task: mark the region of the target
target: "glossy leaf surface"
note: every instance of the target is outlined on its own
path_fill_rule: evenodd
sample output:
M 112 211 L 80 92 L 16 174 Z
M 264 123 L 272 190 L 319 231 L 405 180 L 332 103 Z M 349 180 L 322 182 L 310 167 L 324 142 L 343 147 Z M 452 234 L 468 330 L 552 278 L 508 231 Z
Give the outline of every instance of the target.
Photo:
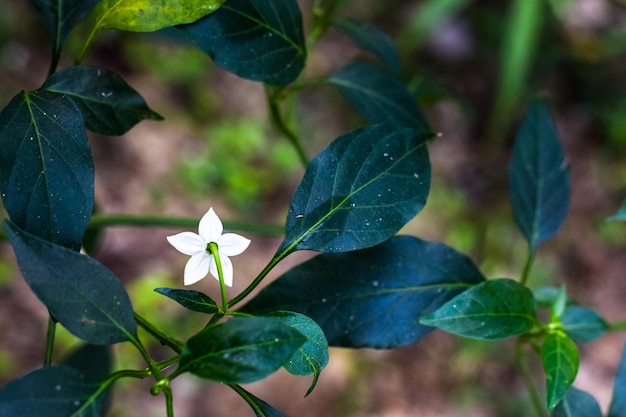
M 608 327 L 607 323 L 594 311 L 585 307 L 569 306 L 565 311 L 561 319 L 563 329 L 572 340 L 582 342 L 586 342 L 591 341 L 600 337 L 604 334 Z
M 609 410 L 608 417 L 626 417 L 626 395 L 623 394 L 626 392 L 626 343 L 623 349 L 620 363 L 618 368 L 613 390 L 613 394 Z
M 529 109 L 516 136 L 512 157 L 509 167 L 509 193 L 516 223 L 526 238 L 532 251 L 544 240 L 552 236 L 558 229 L 566 217 L 569 208 L 570 186 L 568 162 L 559 141 L 558 135 L 546 105 L 537 101 Z
M 71 97 L 78 106 L 83 116 L 86 128 L 102 135 L 122 135 L 139 122 L 146 119 L 161 120 L 161 116 L 149 109 L 144 99 L 117 74 L 104 68 L 91 66 L 73 66 L 62 70 L 50 76 L 43 86 L 44 89 Z
M 310 162 L 300 184 L 293 195 L 286 223 L 285 238 L 279 250 L 289 252 L 306 249 L 324 252 L 345 252 L 373 246 L 386 240 L 395 234 L 424 207 L 430 188 L 430 165 L 425 142 L 429 136 L 412 129 L 393 127 L 386 125 L 372 125 L 348 133 L 336 139 Z
M 46 241 L 20 230 L 12 223 L 4 221 L 4 229 L 13 246 L 21 273 L 33 292 L 44 304 L 55 318 L 74 335 L 92 344 L 105 345 L 129 340 L 136 336 L 136 325 L 131 304 L 126 291 L 117 278 L 110 271 L 93 259 L 74 251 Z
M 536 322 L 533 295 L 527 287 L 515 281 L 508 279 L 494 279 L 479 284 L 456 296 L 430 315 L 421 318 L 419 323 L 432 326 L 454 334 L 466 337 L 480 339 L 492 339 L 509 337 L 526 333 L 533 328 Z
M 237 393 L 244 398 L 253 409 L 256 417 L 287 417 L 286 415 L 277 410 L 273 407 L 264 401 L 255 396 L 239 387 Z
M 371 123 L 384 123 L 414 128 L 427 132 L 429 128 L 425 118 L 417 103 L 416 99 L 406 88 L 398 78 L 391 73 L 372 64 L 361 62 L 353 62 L 340 69 L 328 78 L 328 82 L 337 86 L 345 97 L 360 114 Z
M 279 320 L 265 317 L 235 317 L 224 322 L 206 328 L 196 335 L 189 339 L 183 351 L 179 366 L 176 373 L 189 372 L 202 378 L 218 381 L 229 384 L 249 383 L 264 378 L 282 366 L 307 339 L 301 333 Z
M 602 417 L 602 412 L 597 402 L 593 396 L 586 392 L 571 386 L 561 401 L 555 407 L 551 415 L 553 417 Z
M 100 0 L 31 0 L 31 2 L 42 18 L 53 39 L 53 47 L 55 56 L 58 56 L 67 37 L 70 31 L 80 23 L 92 10 Z
M 218 10 L 225 0 L 101 0 L 94 11 L 95 25 L 96 31 L 115 29 L 138 32 L 149 32 L 176 25 L 194 22 L 203 17 Z
M 215 301 L 205 294 L 201 292 L 190 290 L 167 288 L 156 288 L 154 291 L 172 299 L 187 309 L 193 311 L 208 314 L 213 314 L 218 312 L 219 308 L 215 302 Z
M 30 92 L 23 91 L 14 98 L 0 114 L 0 187 L 4 205 L 12 221 L 21 228 L 44 239 L 78 250 L 93 207 L 94 168 L 82 117 L 78 108 L 71 99 L 62 95 L 44 91 Z
M 546 377 L 546 387 L 547 395 L 546 402 L 548 409 L 554 408 L 564 396 L 574 381 L 578 372 L 579 360 L 579 353 L 577 348 L 573 341 L 563 333 L 559 332 L 548 335 L 541 346 L 540 354 L 543 367 Z
M 297 311 L 310 317 L 321 326 L 330 345 L 348 347 L 392 348 L 411 344 L 428 334 L 433 329 L 416 322 L 417 318 L 434 310 L 459 293 L 485 280 L 469 258 L 440 243 L 426 242 L 410 236 L 398 236 L 370 249 L 339 254 L 323 254 L 295 267 L 265 288 L 242 309 L 248 312 L 266 312 L 274 310 Z
M 6 384 L 0 391 L 0 417 L 32 416 L 63 417 L 73 416 L 83 405 L 86 409 L 77 416 L 84 417 L 100 417 L 102 414 L 100 401 L 92 399 L 89 405 L 84 405 L 98 389 L 100 385 L 97 381 L 92 380 L 78 370 L 67 366 L 50 366 L 43 368 L 37 369 L 21 377 Z
M 217 12 L 189 25 L 178 27 L 198 48 L 207 53 L 218 66 L 241 77 L 270 84 L 281 85 L 286 84 L 296 79 L 304 66 L 306 50 L 302 26 L 302 16 L 296 0 L 229 0 Z
M 401 71 L 399 54 L 391 37 L 377 27 L 370 23 L 351 18 L 346 18 L 334 22 L 333 26 L 338 30 L 351 38 L 359 48 L 374 54 L 384 63 L 393 74 L 399 75 Z

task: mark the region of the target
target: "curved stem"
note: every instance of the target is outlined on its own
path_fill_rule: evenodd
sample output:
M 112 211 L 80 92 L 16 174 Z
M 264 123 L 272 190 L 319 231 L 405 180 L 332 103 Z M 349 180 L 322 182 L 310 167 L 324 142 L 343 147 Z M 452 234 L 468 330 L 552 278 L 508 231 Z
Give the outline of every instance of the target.
M 515 357 L 518 367 L 520 370 L 524 384 L 529 394 L 531 401 L 538 417 L 549 417 L 544 407 L 538 392 L 534 383 L 528 363 L 524 355 L 523 348 L 524 342 L 524 338 L 518 338 L 515 347 Z
M 520 280 L 521 284 L 526 285 L 528 280 L 534 259 L 535 252 L 529 246 L 529 251 L 522 275 Z
M 272 93 L 267 90 L 270 87 L 266 87 L 266 93 L 268 104 L 271 122 L 275 128 L 285 136 L 294 148 L 300 161 L 305 168 L 308 164 L 308 159 L 300 142 L 300 140 L 296 133 L 289 128 L 283 118 L 279 105 L 279 99 L 280 93 L 284 90 L 279 89 Z
M 198 219 L 194 218 L 167 216 L 139 215 L 124 214 L 93 214 L 89 223 L 88 229 L 100 229 L 105 227 L 116 226 L 155 227 L 188 228 L 194 228 L 198 226 Z M 223 221 L 225 229 L 234 230 L 253 233 L 266 236 L 279 237 L 283 235 L 284 230 L 283 226 L 233 221 Z
M 56 322 L 51 315 L 49 315 L 46 339 L 46 348 L 44 360 L 44 366 L 50 366 L 52 363 L 54 345 L 56 330 Z
M 87 50 L 93 41 L 95 37 L 99 32 L 97 22 L 94 26 L 77 57 L 74 64 L 76 65 L 80 65 L 85 54 Z
M 225 314 L 228 310 L 228 303 L 226 291 L 226 288 L 221 261 L 217 243 L 213 242 L 210 242 L 207 248 L 211 254 L 214 258 L 216 265 L 220 286 L 220 290 L 222 302 L 221 314 Z
M 139 314 L 137 312 L 133 312 L 137 324 L 162 343 L 172 349 L 177 353 L 181 354 L 184 343 L 168 335 L 157 328 Z

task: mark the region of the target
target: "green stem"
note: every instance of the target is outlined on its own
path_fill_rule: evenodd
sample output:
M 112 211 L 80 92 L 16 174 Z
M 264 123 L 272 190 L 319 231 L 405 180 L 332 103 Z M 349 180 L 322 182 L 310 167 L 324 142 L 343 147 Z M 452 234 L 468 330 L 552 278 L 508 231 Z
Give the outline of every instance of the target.
M 46 348 L 44 360 L 44 366 L 49 366 L 52 364 L 54 344 L 55 339 L 56 327 L 56 322 L 50 314 L 48 319 L 48 323 L 46 339 Z
M 80 65 L 85 54 L 87 50 L 93 41 L 96 35 L 100 32 L 98 29 L 98 24 L 97 22 L 94 26 L 77 57 L 75 60 L 75 65 Z
M 168 216 L 161 216 L 121 214 L 94 214 L 91 218 L 87 229 L 99 229 L 112 226 L 160 227 L 183 228 L 197 228 L 199 220 L 196 218 L 192 218 Z M 253 233 L 266 236 L 279 237 L 283 235 L 284 230 L 283 226 L 233 221 L 223 221 L 224 227 L 228 230 L 235 230 Z
M 530 396 L 531 401 L 536 412 L 539 417 L 548 417 L 547 411 L 545 409 L 542 402 L 533 380 L 531 372 L 523 351 L 524 339 L 522 338 L 518 338 L 515 348 L 515 356 L 518 367 L 520 370 L 524 384 Z
M 609 323 L 608 326 L 608 330 L 611 331 L 619 331 L 626 330 L 626 320 L 617 322 Z
M 220 286 L 220 288 L 222 303 L 221 313 L 224 314 L 228 311 L 228 302 L 227 298 L 226 287 L 223 275 L 223 271 L 220 257 L 217 243 L 211 241 L 208 245 L 208 249 L 211 254 L 214 258 L 216 264 Z
M 184 343 L 168 335 L 157 328 L 148 321 L 146 319 L 136 312 L 134 312 L 134 316 L 137 324 L 158 340 L 163 344 L 171 348 L 177 353 L 181 354 Z
M 284 135 L 294 148 L 300 161 L 305 168 L 308 164 L 308 159 L 305 153 L 299 138 L 296 133 L 291 130 L 287 125 L 280 110 L 279 99 L 280 93 L 284 90 L 280 88 L 272 93 L 268 92 L 269 87 L 267 87 L 266 91 L 271 123 L 278 131 Z
M 529 247 L 529 250 L 527 258 L 520 281 L 522 285 L 527 285 L 527 283 L 530 273 L 534 259 L 535 252 Z

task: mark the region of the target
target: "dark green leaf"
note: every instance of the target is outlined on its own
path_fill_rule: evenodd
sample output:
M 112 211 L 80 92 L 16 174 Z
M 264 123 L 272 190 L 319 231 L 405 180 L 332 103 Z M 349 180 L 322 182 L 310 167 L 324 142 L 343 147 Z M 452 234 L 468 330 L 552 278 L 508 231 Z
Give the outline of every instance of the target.
M 304 66 L 306 55 L 306 49 L 303 32 L 301 13 L 296 0 L 229 0 L 216 12 L 192 24 L 179 27 L 185 36 L 191 40 L 197 47 L 208 54 L 218 66 L 241 77 L 270 84 L 281 85 L 287 84 L 297 78 Z
M 623 349 L 620 363 L 615 380 L 612 399 L 609 410 L 608 417 L 626 417 L 626 395 L 623 394 L 626 393 L 626 343 Z
M 356 43 L 359 48 L 374 54 L 386 65 L 393 74 L 399 75 L 401 71 L 399 54 L 393 41 L 386 33 L 370 23 L 351 18 L 346 18 L 334 22 L 334 27 L 351 38 Z
M 12 222 L 4 221 L 4 228 L 13 246 L 21 272 L 31 289 L 58 321 L 76 336 L 92 344 L 103 345 L 126 341 L 136 336 L 136 326 L 129 298 L 124 288 L 116 277 L 107 269 L 92 258 L 44 240 L 20 230 Z
M 183 351 L 179 366 L 175 374 L 190 372 L 199 377 L 218 381 L 229 384 L 249 383 L 266 377 L 282 366 L 307 339 L 298 331 L 285 324 L 280 320 L 264 317 L 234 317 L 222 323 L 207 327 L 196 335 L 189 339 Z
M 73 414 L 82 406 L 97 392 L 100 385 L 97 381 L 93 381 L 77 369 L 65 366 L 51 366 L 35 370 L 18 379 L 11 381 L 0 390 L 0 417 L 32 416 L 59 417 L 73 416 L 78 417 L 100 417 L 102 414 L 100 401 L 92 401 L 81 414 Z
M 112 364 L 110 346 L 100 345 L 84 344 L 69 354 L 69 356 L 63 360 L 62 365 L 75 369 L 81 372 L 88 381 L 103 381 L 108 377 L 112 370 Z M 97 397 L 93 399 L 93 404 L 80 416 L 84 417 L 101 417 L 109 407 L 110 389 L 104 389 Z M 100 413 L 99 410 L 106 410 Z
M 125 133 L 135 125 L 144 119 L 162 120 L 161 116 L 149 109 L 144 99 L 117 74 L 104 68 L 91 66 L 72 66 L 53 74 L 43 85 L 44 89 L 69 96 L 73 99 L 78 106 L 83 116 L 86 128 L 94 132 L 106 135 L 121 135 Z
M 587 308 L 575 306 L 571 306 L 566 309 L 561 319 L 563 329 L 572 340 L 582 342 L 586 342 L 591 341 L 600 337 L 604 334 L 608 327 L 607 323 L 594 311 Z
M 99 0 L 31 0 L 31 2 L 42 18 L 53 39 L 53 46 L 55 57 L 59 55 L 63 45 L 70 31 L 76 26 L 83 21 L 83 20 L 95 6 Z
M 586 392 L 571 386 L 562 400 L 555 407 L 551 415 L 553 417 L 602 417 L 602 412 L 597 402 L 593 396 Z
M 430 165 L 425 142 L 430 136 L 412 129 L 382 125 L 372 125 L 348 133 L 336 139 L 310 162 L 301 183 L 293 195 L 286 223 L 286 235 L 280 249 L 289 252 L 306 249 L 324 252 L 345 252 L 373 246 L 386 240 L 395 234 L 424 207 L 430 187 Z
M 548 335 L 542 344 L 540 354 L 543 367 L 546 376 L 547 406 L 550 410 L 556 406 L 571 386 L 575 379 L 578 371 L 579 361 L 579 353 L 575 344 L 568 336 L 561 332 L 556 332 Z
M 101 0 L 94 12 L 95 23 L 95 30 L 100 31 L 110 29 L 115 29 L 139 32 L 149 32 L 176 25 L 194 22 L 203 17 L 218 10 L 225 0 L 187 0 L 183 1 L 177 0 Z
M 624 200 L 618 211 L 615 215 L 608 217 L 607 220 L 622 220 L 622 221 L 626 220 L 626 200 Z
M 242 388 L 238 386 L 237 393 L 253 408 L 256 417 L 287 417 L 286 415 L 280 412 L 262 400 L 253 395 Z
M 433 326 L 454 334 L 470 338 L 485 339 L 491 339 L 508 337 L 523 334 L 531 330 L 536 322 L 533 295 L 527 287 L 515 281 L 508 279 L 494 279 L 479 284 L 456 296 L 431 314 L 420 319 L 421 324 Z
M 213 314 L 218 312 L 219 308 L 215 302 L 210 297 L 203 293 L 197 291 L 167 288 L 156 288 L 155 291 L 172 299 L 177 302 L 182 306 L 192 311 L 208 314 Z
M 292 269 L 260 292 L 256 297 L 243 307 L 244 312 L 268 312 L 274 310 L 297 311 L 310 317 L 318 323 L 324 331 L 330 345 L 349 347 L 393 348 L 413 343 L 427 334 L 433 329 L 416 323 L 416 318 L 434 310 L 451 298 L 475 284 L 483 282 L 484 278 L 469 258 L 442 244 L 423 241 L 413 237 L 398 236 L 370 249 L 340 254 L 326 254 L 318 256 Z
M 357 111 L 371 123 L 384 123 L 415 128 L 425 132 L 429 131 L 428 123 L 418 106 L 416 99 L 406 88 L 403 83 L 391 73 L 371 64 L 360 62 L 354 62 L 344 67 L 328 78 L 328 82 L 338 86 L 341 92 Z
M 45 91 L 29 92 L 23 91 L 14 98 L 0 114 L 0 189 L 5 207 L 12 221 L 22 229 L 52 242 L 78 250 L 93 207 L 94 167 L 83 121 L 79 109 L 71 99 L 65 96 Z
M 532 252 L 544 240 L 550 237 L 557 231 L 567 214 L 569 205 L 570 189 L 568 162 L 561 147 L 556 129 L 546 106 L 540 102 L 536 102 L 530 108 L 517 134 L 509 167 L 509 192 L 516 223 L 528 241 Z
M 314 388 L 320 373 L 327 364 L 329 359 L 328 348 L 328 344 L 323 331 L 316 322 L 307 316 L 295 312 L 280 311 L 269 314 L 269 317 L 279 320 L 302 333 L 308 339 L 283 365 L 287 371 L 295 375 L 307 375 L 314 374 L 314 380 L 306 395 L 310 394 Z

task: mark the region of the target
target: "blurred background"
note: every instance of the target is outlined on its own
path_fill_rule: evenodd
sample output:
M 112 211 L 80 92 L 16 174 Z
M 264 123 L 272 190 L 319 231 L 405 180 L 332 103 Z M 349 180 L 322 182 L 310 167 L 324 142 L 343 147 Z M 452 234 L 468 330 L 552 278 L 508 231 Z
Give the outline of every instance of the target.
M 565 283 L 571 296 L 611 321 L 626 319 L 626 224 L 604 220 L 617 211 L 626 194 L 626 0 L 389 0 L 385 2 L 342 0 L 337 8 L 337 17 L 354 17 L 377 25 L 395 39 L 402 62 L 402 76 L 426 114 L 433 130 L 443 135 L 429 146 L 434 178 L 426 209 L 401 232 L 442 242 L 471 256 L 487 277 L 518 277 L 526 258 L 526 243 L 513 222 L 507 191 L 507 166 L 514 134 L 529 102 L 539 94 L 547 98 L 572 170 L 571 213 L 555 237 L 541 245 L 530 281 L 532 287 Z M 166 120 L 143 122 L 121 137 L 89 136 L 96 167 L 96 199 L 99 212 L 190 216 L 200 218 L 211 205 L 223 219 L 283 224 L 290 197 L 304 172 L 293 149 L 268 122 L 263 86 L 220 70 L 202 52 L 158 34 L 142 34 L 113 31 L 102 33 L 82 63 L 107 67 L 119 73 Z M 528 416 L 533 412 L 513 360 L 512 341 L 486 342 L 464 340 L 436 331 L 415 345 L 387 351 L 331 349 L 331 359 L 313 394 L 303 399 L 311 379 L 280 372 L 245 388 L 291 417 Z M 105 230 L 93 255 L 124 281 L 136 310 L 165 330 L 183 338 L 201 329 L 204 320 L 153 291 L 157 286 L 181 287 L 185 259 L 164 240 L 172 229 L 116 227 Z M 1 241 L 0 256 L 0 385 L 42 364 L 47 312 L 20 277 L 9 243 Z M 0 109 L 21 89 L 37 89 L 45 79 L 50 60 L 50 38 L 27 0 L 0 0 Z M 365 123 L 331 86 L 303 89 L 296 102 L 297 128 L 310 158 L 339 135 Z M 226 387 L 186 375 L 173 382 L 177 417 L 253 416 L 243 401 Z M 582 364 L 575 385 L 593 394 L 606 412 L 610 397 L 625 334 L 611 334 L 581 347 Z M 325 75 L 363 54 L 345 36 L 331 29 L 310 52 L 302 80 Z M 163 399 L 149 396 L 151 381 L 131 380 L 115 385 L 109 417 L 165 416 Z M 236 273 L 233 294 L 252 280 L 271 258 L 281 239 L 250 235 L 251 249 L 233 259 Z M 129 346 L 115 345 L 115 367 L 142 367 L 141 360 Z M 81 26 L 69 37 L 60 67 L 71 65 L 85 37 Z M 56 356 L 61 357 L 78 344 L 68 332 L 59 331 Z M 293 254 L 272 273 L 271 280 L 312 254 Z M 306 30 L 310 25 L 313 0 L 299 0 Z M 218 298 L 217 287 L 209 278 L 194 288 Z M 531 356 L 534 371 L 541 382 L 539 363 Z M 155 358 L 168 353 L 152 346 Z

